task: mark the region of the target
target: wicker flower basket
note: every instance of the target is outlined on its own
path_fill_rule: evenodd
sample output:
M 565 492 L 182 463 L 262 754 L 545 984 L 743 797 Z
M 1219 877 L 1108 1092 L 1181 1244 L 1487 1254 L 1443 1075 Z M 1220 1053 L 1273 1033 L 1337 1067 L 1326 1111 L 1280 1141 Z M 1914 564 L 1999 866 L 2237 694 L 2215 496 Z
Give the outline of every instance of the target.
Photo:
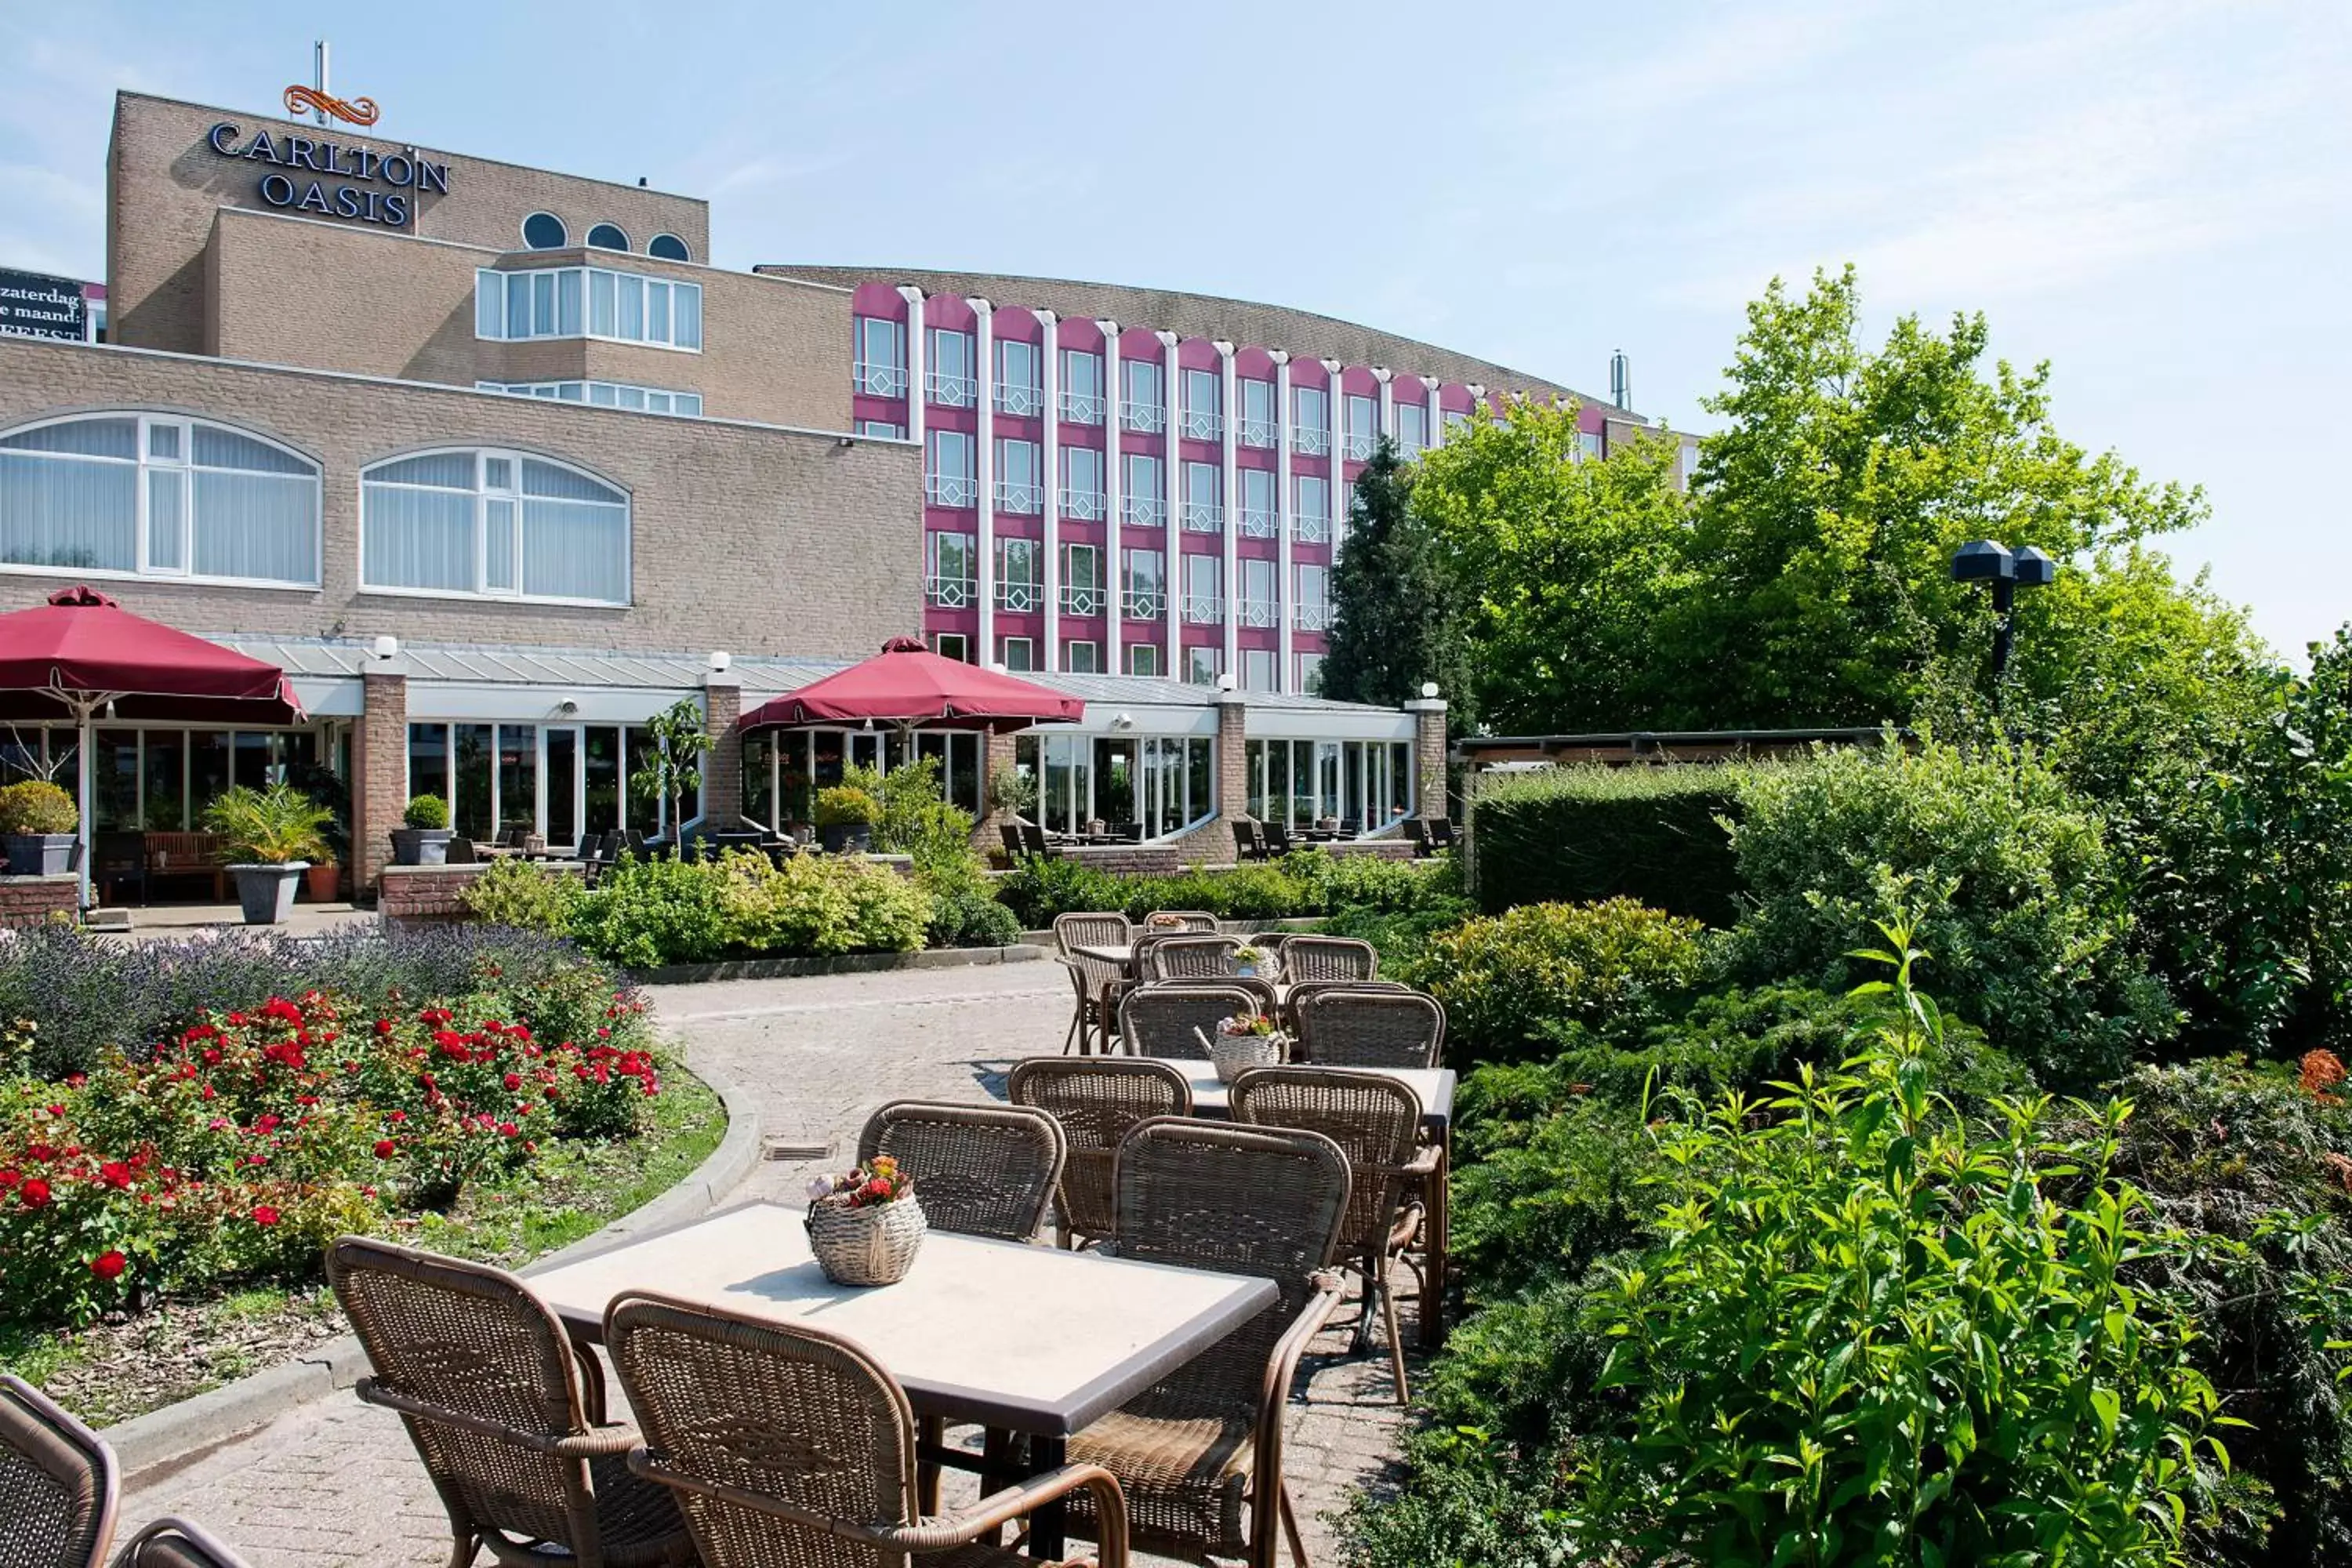
M 1219 1034 L 1212 1039 L 1197 1028 L 1193 1032 L 1206 1049 L 1220 1081 L 1228 1084 L 1250 1068 L 1279 1065 L 1286 1056 L 1289 1037 L 1282 1034 Z
M 906 1278 L 929 1228 L 918 1197 L 912 1194 L 887 1203 L 853 1208 L 840 1197 L 817 1200 L 809 1205 L 805 1221 L 812 1253 L 828 1279 L 837 1284 L 864 1288 L 894 1284 Z

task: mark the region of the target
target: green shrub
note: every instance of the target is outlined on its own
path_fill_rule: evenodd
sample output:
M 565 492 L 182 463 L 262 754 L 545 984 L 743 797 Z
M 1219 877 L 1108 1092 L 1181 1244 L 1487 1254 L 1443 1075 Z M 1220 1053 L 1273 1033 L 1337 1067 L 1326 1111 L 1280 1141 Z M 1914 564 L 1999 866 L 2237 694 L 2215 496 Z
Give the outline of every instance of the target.
M 276 864 L 319 859 L 329 853 L 326 832 L 333 824 L 333 811 L 288 784 L 278 784 L 261 791 L 239 784 L 223 793 L 205 808 L 205 820 L 207 830 L 222 837 L 226 856 L 233 862 Z
M 79 811 L 71 796 L 56 784 L 42 780 L 25 780 L 0 788 L 0 835 L 63 835 L 76 833 L 79 821 Z
M 932 914 L 930 897 L 919 884 L 887 866 L 856 858 L 798 856 L 776 865 L 756 852 L 730 851 L 716 861 L 683 862 L 671 858 L 625 861 L 604 872 L 598 887 L 582 895 L 571 917 L 572 934 L 588 951 L 633 968 L 710 962 L 728 957 L 830 955 L 857 952 L 903 952 L 920 948 Z
M 404 827 L 415 830 L 441 830 L 450 826 L 450 815 L 447 804 L 441 796 L 428 793 L 411 797 L 404 812 Z
M 817 827 L 864 826 L 871 825 L 879 814 L 879 805 L 872 794 L 855 786 L 844 784 L 826 787 L 816 792 L 813 808 L 813 822 Z
M 1550 1026 L 1572 1022 L 1626 1039 L 1678 1012 L 1708 969 L 1701 923 L 1620 899 L 1597 904 L 1535 904 L 1470 921 L 1433 942 L 1422 977 L 1448 1011 L 1448 1058 L 1461 1066 L 1548 1056 Z
M 997 885 L 996 895 L 1030 930 L 1044 929 L 1060 913 L 1118 910 L 1135 920 L 1160 909 L 1201 910 L 1229 920 L 1269 920 L 1317 915 L 1330 910 L 1367 908 L 1397 911 L 1433 909 L 1453 912 L 1459 901 L 1459 872 L 1451 856 L 1423 862 L 1391 862 L 1366 856 L 1338 856 L 1313 849 L 1295 851 L 1277 861 L 1246 864 L 1217 872 L 1195 868 L 1171 875 L 1125 876 L 1108 873 L 1073 859 L 1024 858 Z
M 689 863 L 667 856 L 644 859 L 626 858 L 603 872 L 597 888 L 585 893 L 572 918 L 571 934 L 587 952 L 633 969 L 647 969 L 667 964 L 715 961 L 728 951 L 736 929 L 727 897 L 726 881 L 709 863 Z
M 460 894 L 473 918 L 492 924 L 561 934 L 568 932 L 587 890 L 582 877 L 556 872 L 520 858 L 510 857 L 493 861 Z
M 1475 837 L 1478 903 L 1488 913 L 1534 902 L 1585 902 L 1622 897 L 1721 927 L 1737 919 L 1739 879 L 1722 819 L 1738 817 L 1740 787 L 1750 770 L 1739 765 L 1680 764 L 1621 768 L 1577 766 L 1482 778 L 1470 812 Z
M 1124 909 L 1126 902 L 1124 879 L 1074 859 L 1024 857 L 995 884 L 998 900 L 1011 910 L 1024 930 L 1046 930 L 1056 916 L 1070 912 L 1096 912 Z
M 1732 972 L 1751 984 L 1790 979 L 1842 990 L 1854 979 L 1851 933 L 1921 900 L 1920 945 L 1934 954 L 1931 972 L 1947 1004 L 2052 1087 L 2089 1087 L 2119 1072 L 2136 1047 L 2168 1037 L 2177 1016 L 2131 946 L 2133 924 L 2123 876 L 2109 856 L 2097 816 L 2032 753 L 1997 748 L 1971 753 L 1930 740 L 1919 747 L 1823 752 L 1803 766 L 1757 770 L 1744 789 L 1745 813 L 1731 839 L 1754 906 L 1733 934 Z

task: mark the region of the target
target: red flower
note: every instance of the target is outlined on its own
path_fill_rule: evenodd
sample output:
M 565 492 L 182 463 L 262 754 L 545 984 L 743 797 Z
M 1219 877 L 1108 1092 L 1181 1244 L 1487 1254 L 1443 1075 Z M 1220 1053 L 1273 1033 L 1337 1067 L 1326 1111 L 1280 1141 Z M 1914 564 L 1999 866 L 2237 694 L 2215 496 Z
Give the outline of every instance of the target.
M 47 1206 L 51 1201 L 51 1188 L 49 1183 L 43 1179 L 37 1177 L 24 1180 L 19 1190 L 20 1200 L 26 1207 L 37 1209 Z
M 107 1162 L 100 1166 L 100 1177 L 104 1185 L 120 1190 L 128 1189 L 132 1184 L 132 1172 L 130 1166 L 119 1162 Z
M 501 1121 L 497 1124 L 497 1131 L 503 1136 L 511 1138 L 517 1135 L 520 1131 L 516 1123 L 509 1121 Z
M 279 1222 L 280 1215 L 278 1209 L 268 1205 L 258 1205 L 251 1211 L 251 1217 L 257 1226 L 264 1227 L 273 1226 Z
M 387 1159 L 393 1157 L 397 1152 L 396 1142 L 391 1139 L 383 1139 L 374 1143 L 374 1154 L 380 1159 Z
M 127 1258 L 121 1251 L 110 1249 L 89 1261 L 89 1268 L 100 1279 L 111 1281 L 120 1278 L 127 1267 Z
M 36 1143 L 26 1147 L 25 1152 L 26 1159 L 36 1163 L 44 1163 L 53 1160 L 58 1156 L 55 1147 L 41 1143 Z
M 519 1074 L 509 1072 L 504 1076 L 503 1082 L 504 1088 L 510 1091 L 518 1090 L 521 1085 L 521 1079 Z
M 374 1033 L 380 1037 L 385 1037 L 391 1035 L 394 1031 L 393 1022 L 387 1018 L 378 1018 L 374 1024 Z

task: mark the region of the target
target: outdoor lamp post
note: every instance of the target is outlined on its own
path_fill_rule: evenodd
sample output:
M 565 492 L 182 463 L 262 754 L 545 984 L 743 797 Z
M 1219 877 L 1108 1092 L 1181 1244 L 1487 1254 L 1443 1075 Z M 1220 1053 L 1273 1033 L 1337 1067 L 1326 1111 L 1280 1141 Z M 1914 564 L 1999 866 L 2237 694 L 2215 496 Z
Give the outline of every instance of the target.
M 2001 680 L 2014 639 L 2014 594 L 2017 586 L 2043 586 L 2054 580 L 2056 562 L 2036 547 L 2025 547 L 2014 552 L 1997 542 L 1980 539 L 1962 545 L 1951 560 L 1951 576 L 1956 583 L 1989 583 L 1997 616 L 1992 659 L 1995 706 L 1999 705 Z

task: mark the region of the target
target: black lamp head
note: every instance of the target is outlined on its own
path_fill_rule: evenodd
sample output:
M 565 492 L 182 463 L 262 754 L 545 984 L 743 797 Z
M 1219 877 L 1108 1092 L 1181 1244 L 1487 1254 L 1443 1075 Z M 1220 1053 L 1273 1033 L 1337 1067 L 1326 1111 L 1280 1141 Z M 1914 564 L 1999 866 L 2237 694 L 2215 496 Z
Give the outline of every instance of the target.
M 2038 548 L 2029 546 L 2021 548 L 2014 553 L 2015 579 L 2021 586 L 2041 586 L 2050 584 L 2054 579 L 2057 564 L 2052 557 Z
M 2006 547 L 1990 540 L 1979 540 L 1964 544 L 1953 556 L 1950 574 L 1955 582 L 1988 582 L 2014 579 L 2017 574 L 2017 560 Z

